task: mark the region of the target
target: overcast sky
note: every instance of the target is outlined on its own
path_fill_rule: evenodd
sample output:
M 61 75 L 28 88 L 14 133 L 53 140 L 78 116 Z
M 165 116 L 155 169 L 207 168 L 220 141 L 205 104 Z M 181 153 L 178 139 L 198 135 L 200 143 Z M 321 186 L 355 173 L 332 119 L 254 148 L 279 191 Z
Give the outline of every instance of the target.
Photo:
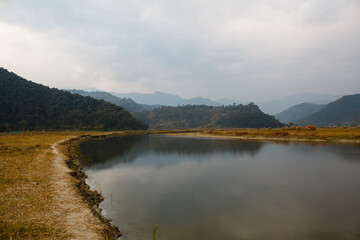
M 0 66 L 32 81 L 56 88 L 94 88 L 115 92 L 137 92 L 150 93 L 157 90 L 178 95 L 187 98 L 199 96 L 215 99 L 225 97 L 248 101 L 264 101 L 300 92 L 321 93 L 342 95 L 360 92 L 360 0 L 191 0 L 60 0 L 0 0 Z

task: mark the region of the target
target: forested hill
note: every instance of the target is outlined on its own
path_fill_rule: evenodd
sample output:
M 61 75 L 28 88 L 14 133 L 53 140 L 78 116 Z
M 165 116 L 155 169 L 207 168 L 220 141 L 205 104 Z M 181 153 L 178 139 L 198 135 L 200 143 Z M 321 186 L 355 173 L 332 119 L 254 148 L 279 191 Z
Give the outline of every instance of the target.
M 113 130 L 136 129 L 145 129 L 147 126 L 134 118 L 130 113 L 125 111 L 120 107 L 104 101 L 78 95 L 74 95 L 68 92 L 48 87 L 28 81 L 5 69 L 0 67 L 0 131 L 25 130 Z
M 299 104 L 295 105 L 284 111 L 275 115 L 275 117 L 284 123 L 288 123 L 292 122 L 294 123 L 299 120 L 311 115 L 312 114 L 321 110 L 325 105 L 316 104 L 310 103 L 301 103 L 303 104 Z
M 137 118 L 142 121 L 149 124 L 149 129 L 174 129 L 197 128 L 253 128 L 276 127 L 280 127 L 284 125 L 273 117 L 264 113 L 254 104 L 244 105 L 235 105 L 218 107 L 202 105 L 190 105 L 174 107 L 162 107 L 149 112 L 136 113 Z
M 69 89 L 71 90 L 67 90 L 72 93 L 77 94 L 84 96 L 89 96 L 98 100 L 102 99 L 106 101 L 122 107 L 126 110 L 130 112 L 136 112 L 145 111 L 146 109 L 142 106 L 134 101 L 130 98 L 120 98 L 113 95 L 107 92 L 99 91 L 93 92 L 89 92 L 81 90 Z
M 309 124 L 314 125 L 319 127 L 324 126 L 356 126 L 360 124 L 360 94 L 356 94 L 354 95 L 350 95 L 344 96 L 336 101 L 332 102 L 328 104 L 323 108 L 319 111 L 303 119 L 296 122 L 295 123 L 299 125 L 305 125 Z

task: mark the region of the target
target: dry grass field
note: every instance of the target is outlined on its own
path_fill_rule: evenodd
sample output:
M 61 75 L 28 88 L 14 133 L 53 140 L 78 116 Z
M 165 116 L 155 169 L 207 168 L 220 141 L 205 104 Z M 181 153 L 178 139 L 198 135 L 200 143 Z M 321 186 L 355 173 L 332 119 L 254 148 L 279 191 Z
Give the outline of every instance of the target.
M 196 136 L 231 137 L 245 139 L 273 140 L 306 141 L 340 142 L 345 142 L 360 143 L 360 127 L 339 127 L 317 128 L 310 126 L 306 127 L 291 127 L 279 128 L 271 129 L 273 128 L 261 129 L 202 129 L 201 131 L 194 133 L 185 133 L 180 135 Z
M 54 199 L 54 193 L 51 184 L 51 176 L 53 171 L 52 156 L 50 149 L 51 144 L 73 136 L 72 134 L 52 134 L 26 133 L 24 134 L 8 134 L 0 135 L 0 221 L 0 239 L 67 239 L 70 237 L 64 230 L 62 223 L 62 219 L 54 215 L 57 205 Z
M 87 235 L 94 239 L 96 235 L 101 239 L 106 239 L 106 227 L 93 216 L 88 206 L 78 192 L 75 186 L 75 180 L 70 175 L 71 170 L 65 164 L 67 146 L 60 144 L 55 148 L 55 144 L 65 140 L 83 135 L 103 135 L 112 133 L 80 132 L 60 132 L 56 133 L 28 133 L 0 134 L 0 239 L 87 239 Z M 79 218 L 84 218 L 86 223 L 82 224 Z M 95 233 L 89 236 L 90 231 Z

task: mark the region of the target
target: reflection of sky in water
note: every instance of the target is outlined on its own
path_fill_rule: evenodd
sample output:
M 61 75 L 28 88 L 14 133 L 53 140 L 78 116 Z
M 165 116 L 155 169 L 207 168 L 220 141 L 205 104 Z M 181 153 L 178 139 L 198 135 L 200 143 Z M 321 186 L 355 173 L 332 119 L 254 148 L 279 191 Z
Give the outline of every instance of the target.
M 127 150 L 120 150 L 120 156 L 109 156 L 105 162 L 98 160 L 87 166 L 90 186 L 100 190 L 106 199 L 101 205 L 106 216 L 112 218 L 114 223 L 127 235 L 121 239 L 151 239 L 151 225 L 158 222 L 163 229 L 163 239 L 304 239 L 356 239 L 360 232 L 360 162 L 348 157 L 360 152 L 360 148 L 356 146 L 336 144 L 332 145 L 282 144 L 220 140 L 194 139 L 182 138 L 151 136 L 137 139 Z M 107 148 L 111 142 L 106 142 Z M 180 150 L 175 148 L 180 145 Z

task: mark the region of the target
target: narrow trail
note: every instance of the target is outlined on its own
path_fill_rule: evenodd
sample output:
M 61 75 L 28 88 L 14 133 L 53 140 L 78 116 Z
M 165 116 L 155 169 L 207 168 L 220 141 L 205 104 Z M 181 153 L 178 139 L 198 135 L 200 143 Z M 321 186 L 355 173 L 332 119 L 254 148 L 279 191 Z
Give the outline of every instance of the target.
M 51 178 L 53 184 L 55 195 L 55 201 L 58 206 L 58 210 L 59 215 L 63 220 L 65 230 L 74 237 L 71 239 L 77 240 L 84 239 L 88 240 L 103 239 L 100 233 L 100 229 L 102 226 L 101 222 L 93 215 L 88 205 L 85 203 L 80 194 L 76 189 L 74 180 L 70 174 L 71 171 L 66 164 L 66 157 L 59 148 L 59 145 L 68 139 L 54 143 L 51 147 L 52 153 L 54 154 L 53 161 L 54 172 Z

